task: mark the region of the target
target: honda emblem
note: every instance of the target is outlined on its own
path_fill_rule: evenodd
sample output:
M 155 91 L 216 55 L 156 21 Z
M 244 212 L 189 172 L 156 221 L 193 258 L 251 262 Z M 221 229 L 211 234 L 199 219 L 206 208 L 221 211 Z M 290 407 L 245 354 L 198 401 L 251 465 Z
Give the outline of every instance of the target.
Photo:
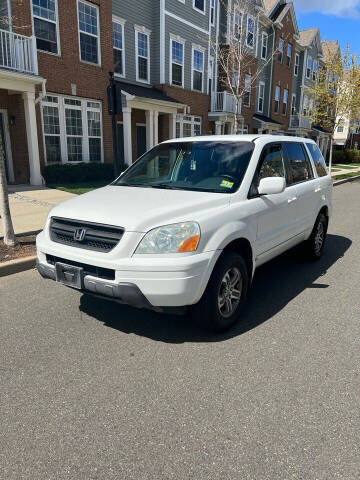
M 79 241 L 77 242 L 82 242 L 84 240 L 86 233 L 86 229 L 82 228 L 79 228 L 75 230 L 74 235 L 74 240 Z

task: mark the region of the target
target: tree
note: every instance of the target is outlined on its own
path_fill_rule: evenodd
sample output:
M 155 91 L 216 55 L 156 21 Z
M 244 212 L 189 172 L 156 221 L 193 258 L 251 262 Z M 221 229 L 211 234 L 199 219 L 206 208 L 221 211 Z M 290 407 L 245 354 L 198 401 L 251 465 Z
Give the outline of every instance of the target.
M 304 115 L 314 123 L 331 132 L 329 163 L 330 172 L 332 165 L 334 135 L 338 127 L 347 120 L 360 117 L 360 69 L 359 60 L 357 56 L 351 52 L 348 46 L 342 54 L 339 50 L 325 49 L 323 64 L 319 71 L 313 86 L 306 89 L 313 102 L 313 109 Z
M 251 94 L 252 87 L 256 85 L 258 77 L 262 74 L 271 61 L 274 56 L 279 52 L 278 48 L 271 49 L 267 59 L 259 66 L 254 56 L 254 48 L 256 44 L 257 27 L 261 13 L 259 9 L 254 8 L 255 4 L 254 0 L 221 0 L 221 5 L 227 19 L 227 31 L 224 44 L 219 46 L 217 42 L 211 42 L 211 47 L 214 53 L 217 57 L 219 70 L 218 75 L 218 80 L 221 87 L 230 94 L 233 100 L 234 109 L 233 120 L 233 131 L 238 134 L 239 126 L 238 119 L 240 108 L 247 96 Z M 273 42 L 270 35 L 268 39 L 268 46 Z M 249 26 L 245 23 L 250 15 Z
M 5 156 L 4 147 L 2 143 L 0 143 L 0 211 L 2 220 L 4 235 L 4 243 L 9 246 L 14 246 L 18 243 L 15 235 L 11 218 L 10 210 L 9 205 L 8 190 L 6 177 L 5 160 Z

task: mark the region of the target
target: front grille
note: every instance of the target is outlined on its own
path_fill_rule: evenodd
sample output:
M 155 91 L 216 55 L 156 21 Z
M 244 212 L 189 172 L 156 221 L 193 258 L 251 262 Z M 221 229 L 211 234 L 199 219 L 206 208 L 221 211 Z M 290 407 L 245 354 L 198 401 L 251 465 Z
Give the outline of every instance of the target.
M 106 253 L 111 251 L 119 242 L 124 232 L 124 228 L 112 226 L 57 217 L 52 217 L 50 225 L 50 237 L 52 241 L 59 243 L 84 249 L 97 251 Z M 79 231 L 83 234 L 81 239 L 76 239 L 76 232 Z
M 73 261 L 50 255 L 46 255 L 47 263 L 54 266 L 58 262 L 73 266 L 80 267 L 84 269 L 84 275 L 90 275 L 99 278 L 109 280 L 115 280 L 115 270 L 109 269 L 104 268 Z

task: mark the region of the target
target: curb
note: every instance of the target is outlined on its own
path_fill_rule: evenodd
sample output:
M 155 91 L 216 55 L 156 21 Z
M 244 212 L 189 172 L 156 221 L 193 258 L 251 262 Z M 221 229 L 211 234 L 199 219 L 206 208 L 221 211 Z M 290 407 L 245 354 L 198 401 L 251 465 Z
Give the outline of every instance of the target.
M 39 229 L 39 230 L 30 231 L 22 233 L 15 233 L 16 237 L 24 237 L 29 236 L 36 235 L 42 232 L 43 229 Z M 0 235 L 0 240 L 3 240 L 3 235 Z M 1 219 L 1 215 L 0 217 Z
M 334 182 L 333 185 L 334 187 L 340 185 L 344 184 L 345 183 L 352 182 L 357 180 L 360 179 L 360 175 L 356 175 L 358 176 L 350 177 L 346 179 L 339 180 Z
M 8 261 L 0 264 L 0 277 L 2 277 L 13 274 L 18 273 L 31 269 L 35 267 L 36 263 L 37 255 L 34 256 L 30 256 L 18 259 Z

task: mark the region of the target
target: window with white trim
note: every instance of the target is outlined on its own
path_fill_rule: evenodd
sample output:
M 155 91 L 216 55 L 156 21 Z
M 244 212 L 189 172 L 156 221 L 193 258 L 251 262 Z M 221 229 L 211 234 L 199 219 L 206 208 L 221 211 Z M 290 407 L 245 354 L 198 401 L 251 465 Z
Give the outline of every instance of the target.
M 268 51 L 268 36 L 266 32 L 262 32 L 262 40 L 261 53 L 261 57 L 264 61 L 265 60 L 267 59 Z
M 254 47 L 255 39 L 255 22 L 254 18 L 249 15 L 248 14 L 247 21 L 247 28 L 246 39 L 246 43 L 248 47 L 252 48 Z
M 312 70 L 312 75 L 313 81 L 315 81 L 317 76 L 318 66 L 318 62 L 315 60 L 314 59 Z
M 296 94 L 294 94 L 292 95 L 291 110 L 291 115 L 296 115 Z
M 289 44 L 287 46 L 287 53 L 286 64 L 288 68 L 289 66 L 289 69 L 291 65 L 292 53 L 292 46 L 293 45 Z
M 288 101 L 288 93 L 289 93 L 287 89 L 284 89 L 283 94 L 283 103 L 282 114 L 285 115 L 286 115 L 287 111 Z
M 258 103 L 258 111 L 259 113 L 263 113 L 264 108 L 265 90 L 265 84 L 264 82 L 260 82 L 259 84 Z
M 275 96 L 274 111 L 275 113 L 279 113 L 280 99 L 280 95 L 281 91 L 280 86 L 276 86 L 275 92 Z
M 100 65 L 100 50 L 99 13 L 98 6 L 79 0 L 78 1 L 78 21 L 79 31 L 80 53 L 80 59 L 85 62 Z
M 170 82 L 172 85 L 184 87 L 184 42 L 177 41 L 171 38 L 170 41 L 170 62 L 171 66 L 170 77 L 171 81 Z
M 251 75 L 247 74 L 245 74 L 245 78 L 244 97 L 244 106 L 246 107 L 250 107 L 251 105 L 251 83 L 252 79 Z
M 281 63 L 283 63 L 283 58 L 284 46 L 284 42 L 282 38 L 279 39 L 278 50 L 278 61 Z
M 232 78 L 232 85 L 234 89 L 235 87 L 235 91 L 236 90 L 239 84 L 239 71 L 235 70 L 233 73 Z
M 150 37 L 149 33 L 135 29 L 135 34 L 136 56 L 136 80 L 141 82 L 150 83 Z
M 124 23 L 120 21 L 113 17 L 112 27 L 113 25 L 113 47 L 114 69 L 114 73 L 119 75 L 123 77 L 125 76 L 125 63 L 124 40 Z
M 294 75 L 297 76 L 298 76 L 299 72 L 300 58 L 300 56 L 297 52 L 295 55 L 294 71 Z
M 103 158 L 102 147 L 102 116 L 101 103 L 95 100 L 80 99 L 72 97 L 55 96 L 50 94 L 43 99 L 41 103 L 42 109 L 42 117 L 46 164 L 61 163 L 94 162 L 101 162 Z
M 193 8 L 200 11 L 200 12 L 205 13 L 205 0 L 193 0 Z
M 34 34 L 36 38 L 37 49 L 43 51 L 55 54 L 59 54 L 59 41 L 58 36 L 59 34 L 57 12 L 57 0 L 32 0 L 32 9 L 34 29 Z
M 176 138 L 188 137 L 201 135 L 202 127 L 202 118 L 198 116 L 189 116 L 177 115 L 176 128 Z
M 212 26 L 216 25 L 215 24 L 215 0 L 210 0 L 210 21 Z
M 1 30 L 12 31 L 12 24 L 11 9 L 10 0 L 1 0 L 0 3 L 0 28 Z
M 193 47 L 192 52 L 192 89 L 198 91 L 202 92 L 203 90 L 204 63 L 204 51 L 197 49 Z
M 241 11 L 237 8 L 234 9 L 233 24 L 233 32 L 234 38 L 238 39 L 238 41 L 241 37 L 242 23 L 242 15 Z
M 312 58 L 310 57 L 308 57 L 307 61 L 306 78 L 309 79 L 310 79 L 312 67 Z

